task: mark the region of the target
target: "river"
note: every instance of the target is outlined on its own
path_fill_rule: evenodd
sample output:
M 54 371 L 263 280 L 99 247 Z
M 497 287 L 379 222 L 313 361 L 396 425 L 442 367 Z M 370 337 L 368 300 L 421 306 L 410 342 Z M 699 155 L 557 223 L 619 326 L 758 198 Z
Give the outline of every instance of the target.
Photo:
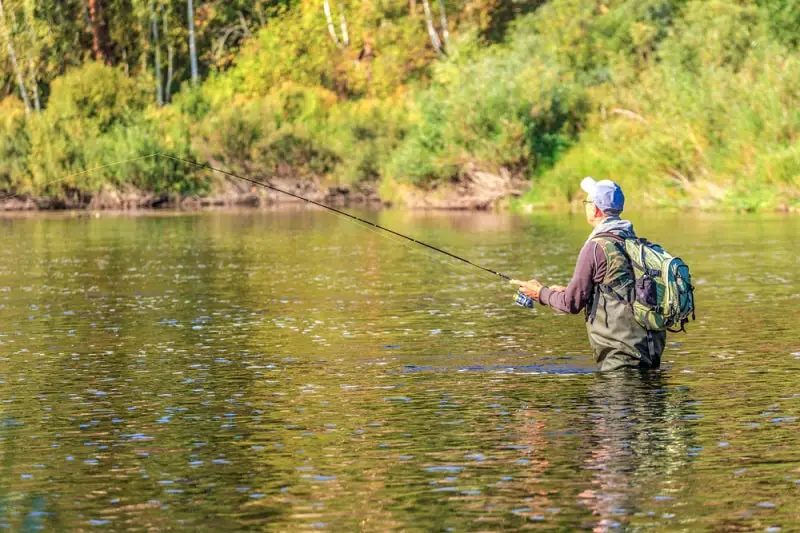
M 638 233 L 660 243 L 690 264 L 696 285 L 697 317 L 686 333 L 669 335 L 662 372 L 596 374 L 582 318 L 513 305 L 514 290 L 497 277 L 320 210 L 264 211 L 145 214 L 141 216 L 41 216 L 1 219 L 0 266 L 0 527 L 15 530 L 164 531 L 330 530 L 477 531 L 505 530 L 800 531 L 800 356 L 799 217 L 773 215 L 632 213 Z M 579 249 L 590 229 L 579 216 L 566 214 L 420 213 L 386 210 L 361 215 L 509 275 L 566 285 Z

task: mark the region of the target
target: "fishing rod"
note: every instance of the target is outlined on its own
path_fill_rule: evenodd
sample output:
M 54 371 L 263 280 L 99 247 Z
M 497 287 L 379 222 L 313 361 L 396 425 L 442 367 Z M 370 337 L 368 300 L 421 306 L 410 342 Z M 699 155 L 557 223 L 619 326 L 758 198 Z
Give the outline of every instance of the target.
M 524 283 L 514 279 L 502 273 L 477 264 L 467 259 L 399 232 L 324 204 L 274 186 L 268 183 L 263 182 L 203 163 L 164 153 L 155 152 L 147 155 L 131 158 L 71 174 L 44 184 L 48 185 L 63 181 L 76 176 L 95 171 L 157 156 L 164 157 L 200 168 L 203 168 L 245 181 L 289 196 L 325 209 L 353 220 L 417 244 L 499 277 L 514 284 L 520 285 Z M 0 196 L 1 201 L 17 194 L 7 194 Z M 524 304 L 518 301 L 522 306 L 533 307 L 528 303 Z
M 197 162 L 168 154 L 158 153 L 158 155 L 198 167 L 203 168 L 246 181 L 252 184 L 260 186 L 289 196 L 328 210 L 362 223 L 402 238 L 448 256 L 452 258 L 484 271 L 490 273 L 510 282 L 512 278 L 504 274 L 477 264 L 469 260 L 452 253 L 380 225 L 324 204 L 282 189 L 266 183 L 243 176 L 223 169 L 216 168 L 207 164 Z

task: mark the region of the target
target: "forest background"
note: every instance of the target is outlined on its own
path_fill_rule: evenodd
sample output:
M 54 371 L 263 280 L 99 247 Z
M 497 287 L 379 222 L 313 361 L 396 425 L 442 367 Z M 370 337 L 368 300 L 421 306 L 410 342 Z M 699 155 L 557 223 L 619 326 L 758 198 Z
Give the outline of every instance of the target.
M 40 206 L 85 205 L 98 197 L 117 198 L 135 192 L 178 198 L 222 195 L 235 184 L 168 158 L 147 157 L 89 173 L 78 172 L 159 152 L 211 163 L 256 179 L 275 180 L 328 197 L 332 191 L 359 191 L 387 202 L 430 207 L 484 207 L 513 198 L 517 206 L 575 205 L 579 180 L 586 175 L 617 180 L 638 205 L 748 210 L 797 210 L 800 205 L 800 14 L 796 0 L 159 0 L 0 0 L 0 191 L 0 195 Z

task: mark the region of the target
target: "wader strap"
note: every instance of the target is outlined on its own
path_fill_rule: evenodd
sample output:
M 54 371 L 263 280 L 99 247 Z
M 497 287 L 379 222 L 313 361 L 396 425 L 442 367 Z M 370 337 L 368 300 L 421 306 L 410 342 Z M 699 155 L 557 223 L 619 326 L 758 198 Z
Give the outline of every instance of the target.
M 607 295 L 603 299 L 603 306 L 606 323 L 606 327 L 608 327 L 607 302 L 607 297 L 612 297 L 616 300 L 625 304 L 630 307 L 632 312 L 632 303 L 630 286 L 633 284 L 631 281 L 616 283 L 612 285 L 600 284 L 595 284 L 591 305 L 586 307 L 586 321 L 593 324 L 599 305 L 601 294 Z M 614 289 L 627 289 L 628 295 L 627 297 L 622 296 Z
M 586 322 L 593 323 L 596 315 L 597 309 L 599 302 L 601 286 L 600 284 L 595 284 L 592 299 L 591 306 L 586 308 Z
M 654 362 L 656 357 L 655 350 L 654 342 L 653 340 L 651 331 L 647 328 L 646 333 L 648 348 L 648 354 L 649 352 L 651 362 Z

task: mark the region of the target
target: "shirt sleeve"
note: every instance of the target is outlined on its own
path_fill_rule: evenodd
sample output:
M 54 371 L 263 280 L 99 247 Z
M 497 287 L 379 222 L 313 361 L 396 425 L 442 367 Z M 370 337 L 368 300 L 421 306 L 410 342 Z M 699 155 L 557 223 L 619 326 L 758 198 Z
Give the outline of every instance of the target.
M 581 249 L 572 278 L 564 291 L 554 291 L 547 287 L 542 287 L 539 294 L 539 303 L 551 307 L 557 311 L 573 314 L 577 314 L 586 306 L 593 296 L 595 284 L 601 283 L 606 274 L 607 266 L 607 261 L 604 249 L 595 242 L 591 241 Z

